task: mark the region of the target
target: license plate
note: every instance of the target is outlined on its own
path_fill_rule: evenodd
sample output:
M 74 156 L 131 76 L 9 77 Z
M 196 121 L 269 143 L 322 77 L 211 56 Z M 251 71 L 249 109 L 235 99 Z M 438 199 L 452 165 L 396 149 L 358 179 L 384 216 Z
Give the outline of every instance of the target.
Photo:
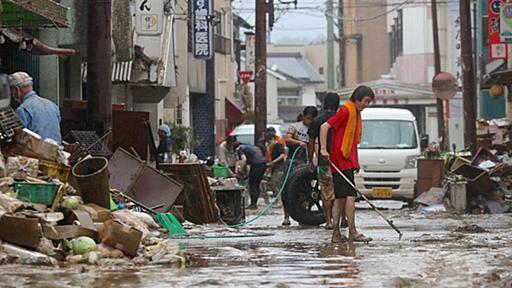
M 384 187 L 376 187 L 372 189 L 372 196 L 375 198 L 392 198 L 392 188 Z

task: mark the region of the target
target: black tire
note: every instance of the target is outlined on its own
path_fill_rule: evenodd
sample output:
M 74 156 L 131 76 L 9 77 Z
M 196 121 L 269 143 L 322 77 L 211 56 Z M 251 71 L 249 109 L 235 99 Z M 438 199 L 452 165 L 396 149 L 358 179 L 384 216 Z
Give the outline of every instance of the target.
M 321 195 L 317 184 L 317 174 L 309 171 L 308 165 L 299 165 L 301 166 L 292 167 L 292 171 L 290 175 L 283 194 L 283 202 L 286 209 L 292 218 L 303 225 L 312 226 L 316 226 L 325 223 L 325 219 L 323 207 L 321 200 Z

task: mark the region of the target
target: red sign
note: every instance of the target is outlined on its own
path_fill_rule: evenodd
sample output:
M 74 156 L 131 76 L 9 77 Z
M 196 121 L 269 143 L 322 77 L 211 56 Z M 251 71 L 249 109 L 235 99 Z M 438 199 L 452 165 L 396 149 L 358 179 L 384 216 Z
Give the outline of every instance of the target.
M 488 40 L 490 55 L 491 60 L 499 58 L 506 58 L 506 50 L 502 51 L 504 46 L 500 38 L 500 9 L 501 3 L 507 2 L 504 0 L 488 0 Z
M 247 85 L 253 73 L 253 71 L 239 71 L 239 74 L 240 78 L 245 85 Z

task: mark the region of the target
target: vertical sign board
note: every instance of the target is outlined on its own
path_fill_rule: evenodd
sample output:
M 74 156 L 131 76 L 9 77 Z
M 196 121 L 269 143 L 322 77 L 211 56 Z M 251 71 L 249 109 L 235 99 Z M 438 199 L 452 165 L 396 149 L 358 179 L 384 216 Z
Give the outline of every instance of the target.
M 193 33 L 192 46 L 193 57 L 197 59 L 209 59 L 212 57 L 213 49 L 213 31 L 212 26 L 208 20 L 209 16 L 210 18 L 213 13 L 212 12 L 213 0 L 194 0 L 192 5 L 193 11 L 192 29 Z
M 246 45 L 245 66 L 245 71 L 252 71 L 254 75 L 255 69 L 255 43 L 256 38 L 254 34 L 246 34 L 245 43 L 246 41 Z
M 500 7 L 505 0 L 488 0 L 488 40 L 490 55 L 490 60 L 498 59 L 502 59 L 506 58 L 507 54 L 507 47 L 505 43 L 502 43 L 500 35 Z
M 502 3 L 500 9 L 500 35 L 502 42 L 506 42 L 508 43 L 512 42 L 512 3 Z
M 448 19 L 449 23 L 448 28 L 448 35 L 451 35 L 451 54 L 452 52 L 451 61 L 451 69 L 447 72 L 451 72 L 457 80 L 458 85 L 461 86 L 462 75 L 461 64 L 461 56 L 460 25 L 460 12 L 459 3 L 455 1 L 456 2 L 448 2 Z
M 158 35 L 162 34 L 163 28 L 163 12 L 164 8 L 163 1 L 159 0 L 137 0 L 135 9 L 136 11 L 136 31 L 138 35 Z

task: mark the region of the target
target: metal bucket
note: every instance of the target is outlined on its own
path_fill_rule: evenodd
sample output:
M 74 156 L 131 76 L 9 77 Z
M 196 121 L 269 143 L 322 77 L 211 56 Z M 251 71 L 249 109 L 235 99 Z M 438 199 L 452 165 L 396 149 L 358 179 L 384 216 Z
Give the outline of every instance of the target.
M 461 213 L 465 213 L 467 206 L 467 197 L 466 186 L 467 182 L 457 182 L 455 183 L 450 183 L 449 193 L 452 206 L 459 212 Z
M 103 157 L 92 157 L 81 161 L 74 166 L 72 170 L 72 173 L 76 180 L 78 188 L 82 196 L 84 203 L 94 203 L 110 210 L 110 194 L 109 181 L 108 160 Z

